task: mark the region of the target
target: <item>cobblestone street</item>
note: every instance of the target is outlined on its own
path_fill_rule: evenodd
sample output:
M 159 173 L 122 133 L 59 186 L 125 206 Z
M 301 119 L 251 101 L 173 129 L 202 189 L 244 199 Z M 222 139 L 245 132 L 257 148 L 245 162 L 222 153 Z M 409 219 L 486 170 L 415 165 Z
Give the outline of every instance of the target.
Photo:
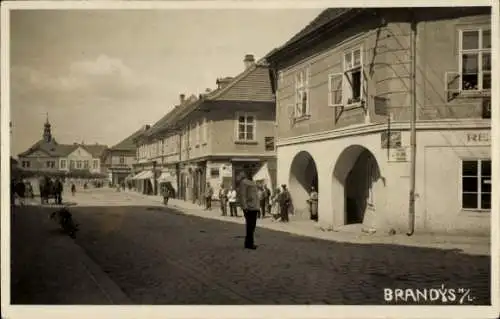
M 469 289 L 474 300 L 464 302 L 468 304 L 489 304 L 490 290 L 490 258 L 486 256 L 469 256 L 453 250 L 442 250 L 382 244 L 362 245 L 307 238 L 260 228 L 256 232 L 257 251 L 243 250 L 244 225 L 186 215 L 177 210 L 150 205 L 140 206 L 93 206 L 89 204 L 70 207 L 81 229 L 75 241 L 85 252 L 123 291 L 134 304 L 363 304 L 384 304 L 384 288 L 398 288 L 427 289 L 440 287 Z M 45 218 L 46 214 L 36 207 L 19 208 L 16 213 L 25 214 L 24 218 Z M 13 234 L 13 249 L 20 246 Z M 76 279 L 63 277 L 58 280 Z M 15 267 L 21 267 L 13 260 Z M 29 289 L 24 282 L 23 289 Z

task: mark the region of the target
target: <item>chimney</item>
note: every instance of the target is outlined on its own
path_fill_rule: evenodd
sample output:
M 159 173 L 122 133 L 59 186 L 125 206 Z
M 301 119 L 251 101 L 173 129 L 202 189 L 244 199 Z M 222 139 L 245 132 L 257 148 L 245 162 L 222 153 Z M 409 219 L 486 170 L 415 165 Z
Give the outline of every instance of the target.
M 245 69 L 249 68 L 251 66 L 255 63 L 254 55 L 252 54 L 246 54 L 244 60 Z
M 150 125 L 145 125 L 144 130 L 146 130 L 150 129 Z
M 185 94 L 180 94 L 179 98 L 180 96 L 180 103 L 181 105 L 184 104 L 185 100 Z
M 218 78 L 216 82 L 216 84 L 218 87 L 218 89 L 221 89 L 227 86 L 233 79 L 233 77 L 227 77 L 223 78 Z

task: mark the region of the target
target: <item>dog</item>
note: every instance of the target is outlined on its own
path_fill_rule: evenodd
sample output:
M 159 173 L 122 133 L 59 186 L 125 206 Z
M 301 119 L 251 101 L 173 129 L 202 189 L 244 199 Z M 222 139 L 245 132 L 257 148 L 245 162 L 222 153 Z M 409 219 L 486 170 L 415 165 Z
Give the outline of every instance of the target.
M 57 221 L 63 230 L 67 233 L 68 233 L 71 238 L 75 238 L 76 237 L 76 233 L 79 229 L 79 225 L 74 222 L 72 216 L 72 215 L 66 207 L 64 207 L 60 209 L 51 213 L 50 215 L 50 219 L 55 220 Z

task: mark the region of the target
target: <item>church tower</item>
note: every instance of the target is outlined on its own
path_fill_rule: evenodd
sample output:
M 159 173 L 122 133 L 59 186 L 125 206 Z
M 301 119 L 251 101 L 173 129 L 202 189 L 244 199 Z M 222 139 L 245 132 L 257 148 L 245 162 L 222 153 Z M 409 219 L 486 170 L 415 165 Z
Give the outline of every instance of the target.
M 49 124 L 48 114 L 47 112 L 46 122 L 44 126 L 44 128 L 43 137 L 44 141 L 48 143 L 52 141 L 51 126 L 50 122 Z

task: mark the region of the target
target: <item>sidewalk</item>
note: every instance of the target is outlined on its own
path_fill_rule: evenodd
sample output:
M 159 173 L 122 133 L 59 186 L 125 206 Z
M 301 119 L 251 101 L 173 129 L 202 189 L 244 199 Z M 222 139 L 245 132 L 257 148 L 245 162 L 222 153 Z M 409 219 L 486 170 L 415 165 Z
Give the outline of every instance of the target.
M 29 206 L 21 207 L 17 206 L 12 215 L 11 248 L 11 304 L 44 304 L 59 305 L 63 304 L 76 305 L 99 305 L 130 304 L 129 299 L 121 290 L 87 255 L 79 245 L 66 235 L 60 232 L 57 224 L 47 216 L 53 209 Z
M 398 234 L 392 235 L 381 233 L 370 234 L 363 232 L 358 228 L 345 228 L 340 231 L 331 231 L 322 229 L 318 224 L 308 220 L 296 220 L 293 215 L 290 218 L 290 222 L 286 224 L 274 221 L 271 218 L 259 219 L 256 226 L 272 230 L 285 232 L 296 235 L 340 242 L 345 242 L 361 244 L 385 244 L 445 249 L 457 249 L 467 254 L 478 255 L 490 255 L 490 237 L 476 237 L 452 235 L 414 234 L 412 237 L 405 234 Z M 229 222 L 244 224 L 245 222 L 240 209 L 238 217 L 221 216 L 221 212 L 219 207 L 213 207 L 212 211 L 207 211 L 198 205 L 178 199 L 169 199 L 169 207 L 176 208 L 186 214 Z M 130 191 L 126 191 L 127 197 L 148 198 L 153 206 L 163 206 L 161 196 L 147 196 Z

